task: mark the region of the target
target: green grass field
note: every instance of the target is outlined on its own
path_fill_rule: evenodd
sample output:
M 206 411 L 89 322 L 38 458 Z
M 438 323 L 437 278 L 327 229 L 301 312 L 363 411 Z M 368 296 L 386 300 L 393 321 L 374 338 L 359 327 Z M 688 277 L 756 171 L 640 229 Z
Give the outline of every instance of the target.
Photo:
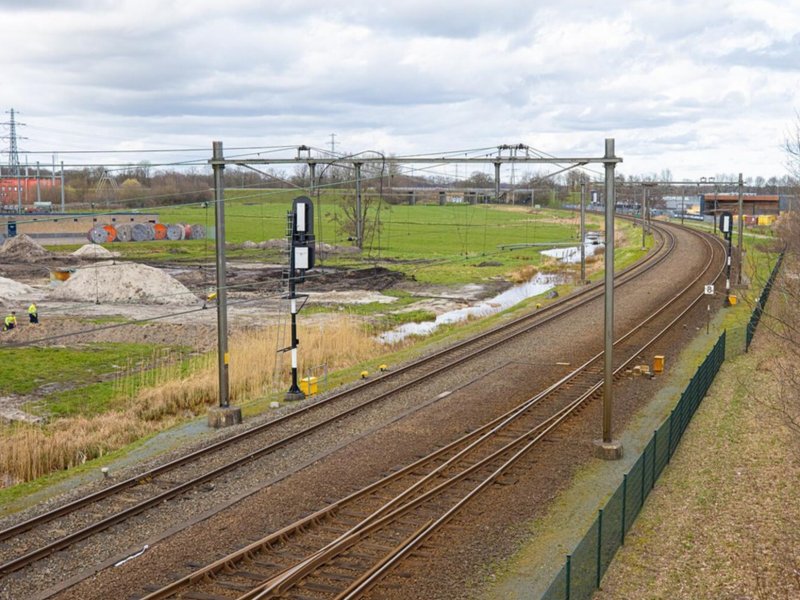
M 169 348 L 142 344 L 105 343 L 87 345 L 77 348 L 55 347 L 26 347 L 10 349 L 0 349 L 0 357 L 6 366 L 0 388 L 0 395 L 15 395 L 22 396 L 38 392 L 38 398 L 25 407 L 32 413 L 56 417 L 80 414 L 87 415 L 100 413 L 112 407 L 116 398 L 114 388 L 131 389 L 147 384 L 147 374 L 155 375 L 155 357 L 170 352 Z M 176 347 L 172 351 L 182 350 Z
M 364 264 L 379 264 L 405 273 L 427 283 L 460 284 L 505 276 L 516 267 L 526 264 L 540 265 L 539 245 L 509 251 L 501 246 L 515 244 L 566 244 L 578 242 L 579 223 L 577 213 L 545 209 L 530 210 L 522 207 L 458 204 L 444 205 L 395 205 L 373 202 L 365 219 L 364 250 L 361 255 L 338 255 L 317 263 L 321 265 L 354 267 Z M 225 212 L 226 241 L 230 244 L 284 238 L 286 234 L 286 216 L 291 207 L 291 201 L 300 192 L 289 190 L 227 190 Z M 114 243 L 105 247 L 121 252 L 127 259 L 169 262 L 214 262 L 215 241 L 210 239 L 178 242 Z M 354 245 L 336 221 L 342 219 L 342 194 L 330 191 L 315 197 L 314 232 L 318 241 L 337 246 Z M 215 217 L 213 204 L 199 204 L 158 210 L 160 223 L 202 224 L 210 232 L 214 230 Z M 272 262 L 285 260 L 280 251 L 228 248 L 227 257 Z M 588 228 L 600 229 L 601 218 L 592 214 L 587 218 Z

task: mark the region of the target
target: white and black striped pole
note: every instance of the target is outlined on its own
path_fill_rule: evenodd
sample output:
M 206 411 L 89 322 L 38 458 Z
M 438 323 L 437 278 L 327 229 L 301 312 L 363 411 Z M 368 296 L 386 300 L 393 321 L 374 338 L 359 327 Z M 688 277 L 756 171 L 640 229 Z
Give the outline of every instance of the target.
M 719 228 L 728 243 L 727 251 L 726 274 L 725 305 L 729 306 L 731 305 L 730 288 L 732 253 L 732 241 L 733 215 L 729 212 L 723 212 L 720 216 Z
M 291 385 L 284 398 L 290 401 L 301 400 L 305 398 L 305 394 L 299 389 L 297 376 L 298 368 L 298 352 L 297 348 L 299 341 L 297 337 L 297 306 L 296 283 L 295 272 L 296 266 L 295 249 L 294 237 L 290 247 L 289 291 L 291 322 L 291 351 Z M 292 230 L 295 231 L 297 224 L 297 213 L 292 214 Z
M 305 395 L 298 385 L 298 355 L 297 348 L 299 341 L 297 334 L 297 300 L 296 285 L 298 281 L 304 281 L 304 272 L 314 266 L 313 203 L 308 197 L 302 196 L 293 200 L 293 209 L 290 217 L 291 225 L 289 233 L 290 239 L 289 294 L 291 318 L 291 385 L 284 398 L 290 401 L 305 399 Z

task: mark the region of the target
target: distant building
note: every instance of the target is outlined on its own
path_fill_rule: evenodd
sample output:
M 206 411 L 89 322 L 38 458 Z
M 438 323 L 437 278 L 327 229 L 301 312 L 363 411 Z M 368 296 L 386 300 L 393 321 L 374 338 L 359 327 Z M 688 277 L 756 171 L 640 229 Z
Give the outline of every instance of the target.
M 697 195 L 687 195 L 683 196 L 663 196 L 664 208 L 671 211 L 679 211 L 683 208 L 684 211 L 689 212 L 690 207 L 700 206 L 700 197 Z
M 779 215 L 779 195 L 752 194 L 742 195 L 743 215 Z M 714 193 L 710 194 L 701 194 L 701 214 L 712 214 L 724 212 L 738 213 L 738 193 Z
M 23 206 L 27 205 L 32 206 L 37 199 L 37 179 L 32 177 L 27 177 L 21 176 L 20 178 L 12 177 L 6 177 L 0 178 L 0 206 L 6 207 L 12 206 L 15 211 L 21 198 Z M 55 186 L 51 178 L 39 178 L 39 190 L 49 189 Z

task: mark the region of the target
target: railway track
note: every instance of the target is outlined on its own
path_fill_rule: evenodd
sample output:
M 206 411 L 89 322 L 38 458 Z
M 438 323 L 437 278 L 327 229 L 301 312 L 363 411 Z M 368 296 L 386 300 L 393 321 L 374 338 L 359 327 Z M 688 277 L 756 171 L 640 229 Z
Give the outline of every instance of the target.
M 51 554 L 97 533 L 247 464 L 385 399 L 400 389 L 412 387 L 446 369 L 475 358 L 513 337 L 520 336 L 547 322 L 567 314 L 576 307 L 602 295 L 602 286 L 597 284 L 585 288 L 561 302 L 464 341 L 448 349 L 422 359 L 356 388 L 307 405 L 295 412 L 217 443 L 140 475 L 112 485 L 100 491 L 0 532 L 0 540 L 6 548 L 0 554 L 0 577 L 22 569 Z M 648 262 L 640 262 L 619 275 L 617 285 L 624 285 L 665 258 L 674 246 L 674 239 L 668 228 L 661 230 L 657 248 Z
M 484 489 L 502 477 L 556 427 L 592 399 L 602 395 L 603 356 L 601 352 L 547 388 L 496 419 L 390 475 L 211 564 L 148 594 L 144 599 L 189 598 L 197 600 L 288 598 L 356 598 L 368 591 Z M 662 308 L 615 341 L 615 378 L 703 299 L 702 285 L 719 262 L 719 245 L 705 237 L 710 253 L 703 272 L 677 293 Z

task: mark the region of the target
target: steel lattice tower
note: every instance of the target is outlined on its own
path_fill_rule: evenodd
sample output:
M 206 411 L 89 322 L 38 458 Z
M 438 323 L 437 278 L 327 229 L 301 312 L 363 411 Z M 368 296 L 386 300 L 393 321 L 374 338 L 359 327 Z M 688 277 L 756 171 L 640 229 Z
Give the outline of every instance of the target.
M 17 140 L 15 116 L 15 112 L 13 108 L 6 112 L 10 112 L 9 131 L 9 158 L 8 165 L 13 176 L 18 177 L 20 174 L 20 166 Z

